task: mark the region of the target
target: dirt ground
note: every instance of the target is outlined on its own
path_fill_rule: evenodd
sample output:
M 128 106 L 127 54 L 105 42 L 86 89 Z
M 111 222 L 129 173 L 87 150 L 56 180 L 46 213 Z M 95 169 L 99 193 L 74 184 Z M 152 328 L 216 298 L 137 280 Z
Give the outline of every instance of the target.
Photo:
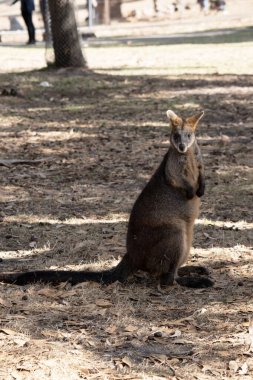
M 90 269 L 107 268 L 116 264 L 125 251 L 125 238 L 129 213 L 135 199 L 160 162 L 168 147 L 169 129 L 165 113 L 168 108 L 185 115 L 205 108 L 206 114 L 200 126 L 198 137 L 205 163 L 207 188 L 196 225 L 194 241 L 190 263 L 208 266 L 215 284 L 212 289 L 194 290 L 176 286 L 161 290 L 156 281 L 140 273 L 123 285 L 118 283 L 109 286 L 87 283 L 72 287 L 66 283 L 56 287 L 39 284 L 20 287 L 0 283 L 0 380 L 16 380 L 145 379 L 150 380 L 167 379 L 176 380 L 241 379 L 249 380 L 253 378 L 252 229 L 252 176 L 253 75 L 235 75 L 185 74 L 180 76 L 122 75 L 88 71 L 69 70 L 49 71 L 43 70 L 22 73 L 1 74 L 1 90 L 14 88 L 18 94 L 0 97 L 0 133 L 1 257 L 0 267 L 2 271 L 17 271 L 33 269 Z M 52 86 L 46 88 L 39 84 L 46 81 Z
M 253 373 L 251 316 L 253 311 L 252 300 L 252 219 L 250 213 L 252 202 L 252 173 L 249 159 L 252 158 L 252 101 L 253 77 L 209 76 L 178 79 L 162 78 L 113 77 L 100 74 L 32 72 L 24 76 L 12 75 L 12 84 L 19 82 L 20 97 L 1 97 L 1 155 L 3 160 L 1 168 L 1 247 L 1 270 L 25 270 L 35 268 L 99 268 L 113 266 L 125 251 L 125 237 L 128 217 L 133 201 L 162 158 L 168 146 L 168 127 L 164 111 L 169 107 L 184 113 L 203 107 L 207 111 L 198 135 L 206 167 L 207 191 L 196 227 L 192 263 L 208 265 L 216 284 L 212 290 L 190 290 L 175 286 L 163 292 L 159 291 L 156 282 L 141 276 L 125 285 L 115 284 L 107 287 L 91 283 L 82 284 L 74 287 L 64 284 L 56 288 L 42 285 L 20 287 L 1 284 L 0 310 L 1 314 L 0 344 L 1 378 L 6 379 L 96 379 L 143 379 L 172 378 L 176 379 L 251 378 Z M 46 89 L 34 85 L 48 79 L 54 86 Z M 10 78 L 6 76 L 2 83 L 10 86 Z M 9 160 L 29 160 L 26 164 Z

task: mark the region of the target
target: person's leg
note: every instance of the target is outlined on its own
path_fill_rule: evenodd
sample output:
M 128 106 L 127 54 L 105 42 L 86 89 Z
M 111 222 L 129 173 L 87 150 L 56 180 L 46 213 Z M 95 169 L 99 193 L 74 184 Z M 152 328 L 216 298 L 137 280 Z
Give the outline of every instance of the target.
M 22 10 L 22 16 L 26 25 L 28 33 L 29 38 L 28 43 L 30 40 L 30 35 L 28 25 L 29 24 L 28 21 L 27 16 L 27 12 L 24 10 Z
M 32 21 L 32 12 L 22 11 L 22 16 L 24 20 L 27 27 L 29 38 L 28 44 L 29 43 L 35 43 L 35 28 Z
M 36 41 L 35 34 L 35 27 L 32 20 L 32 13 L 31 15 L 31 19 L 33 31 L 32 34 L 33 34 L 33 38 L 34 42 Z
M 35 42 L 35 29 L 32 19 L 32 12 L 29 12 L 28 16 L 29 28 L 29 32 L 30 42 L 33 43 Z

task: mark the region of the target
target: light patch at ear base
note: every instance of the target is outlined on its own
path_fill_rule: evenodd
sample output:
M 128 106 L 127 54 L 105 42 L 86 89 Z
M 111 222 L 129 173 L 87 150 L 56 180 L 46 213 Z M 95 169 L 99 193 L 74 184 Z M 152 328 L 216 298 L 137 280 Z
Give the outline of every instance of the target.
M 178 126 L 182 124 L 183 121 L 182 120 L 179 116 L 176 115 L 174 111 L 170 110 L 169 109 L 166 113 L 169 120 L 170 120 L 172 127 L 174 126 Z

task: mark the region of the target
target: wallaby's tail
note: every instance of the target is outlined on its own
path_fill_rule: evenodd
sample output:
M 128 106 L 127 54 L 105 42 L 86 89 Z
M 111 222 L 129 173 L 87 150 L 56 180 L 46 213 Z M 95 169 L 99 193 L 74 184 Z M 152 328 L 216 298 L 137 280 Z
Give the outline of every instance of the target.
M 13 283 L 19 285 L 24 285 L 37 282 L 57 284 L 63 282 L 68 282 L 72 284 L 72 285 L 88 281 L 100 282 L 106 284 L 112 283 L 116 281 L 124 282 L 127 278 L 132 272 L 131 268 L 127 260 L 126 256 L 124 256 L 117 266 L 109 270 L 98 272 L 75 271 L 53 270 L 38 271 L 34 271 L 15 273 L 0 273 L 0 282 L 9 283 Z
M 177 283 L 182 286 L 193 288 L 205 288 L 212 287 L 214 283 L 213 282 L 213 281 L 206 277 L 191 277 L 186 276 L 184 277 L 177 277 L 176 280 Z

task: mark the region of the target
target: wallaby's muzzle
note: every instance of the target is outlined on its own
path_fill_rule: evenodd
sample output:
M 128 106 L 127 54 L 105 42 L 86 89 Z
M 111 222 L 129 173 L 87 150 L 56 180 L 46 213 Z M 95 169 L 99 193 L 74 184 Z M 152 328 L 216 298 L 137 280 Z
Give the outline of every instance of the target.
M 180 143 L 178 147 L 180 152 L 183 153 L 185 153 L 187 150 L 187 146 L 185 144 L 181 143 Z

